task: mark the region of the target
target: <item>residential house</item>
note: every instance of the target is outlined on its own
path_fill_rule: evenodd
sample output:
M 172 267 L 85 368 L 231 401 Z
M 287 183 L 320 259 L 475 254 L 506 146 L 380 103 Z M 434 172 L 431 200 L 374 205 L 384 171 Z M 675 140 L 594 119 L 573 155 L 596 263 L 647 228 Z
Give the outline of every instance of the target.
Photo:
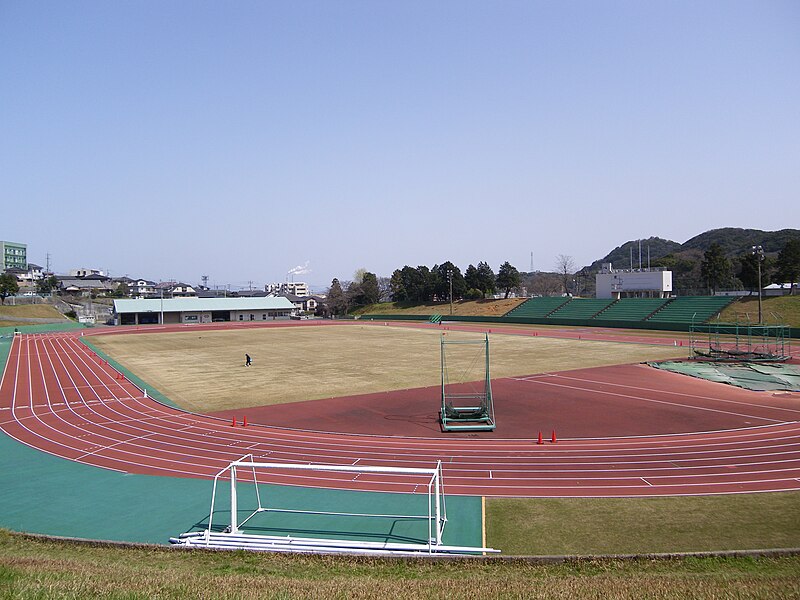
M 128 284 L 129 290 L 129 294 L 131 298 L 152 298 L 158 296 L 158 293 L 156 289 L 157 284 L 153 281 L 141 279 L 137 279 Z
M 318 308 L 322 303 L 323 299 L 319 296 L 299 296 L 292 294 L 284 294 L 281 296 L 288 299 L 295 307 L 298 312 L 311 313 L 316 313 Z

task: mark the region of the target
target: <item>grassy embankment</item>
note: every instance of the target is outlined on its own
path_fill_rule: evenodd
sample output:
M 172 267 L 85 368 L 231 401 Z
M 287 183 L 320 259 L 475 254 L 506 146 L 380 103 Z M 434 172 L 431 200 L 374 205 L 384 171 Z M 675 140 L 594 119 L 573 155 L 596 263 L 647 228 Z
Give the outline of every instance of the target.
M 515 561 L 448 561 L 402 560 L 246 553 L 190 552 L 158 548 L 117 548 L 29 538 L 0 531 L 0 598 L 371 598 L 388 597 L 396 600 L 426 598 L 673 598 L 779 598 L 800 597 L 800 557 L 724 558 L 681 558 L 666 560 L 578 560 L 557 564 L 544 565 Z
M 32 304 L 28 305 L 0 305 L 0 327 L 15 327 L 35 324 L 33 322 L 19 319 L 38 319 L 67 320 L 62 314 L 51 305 L 43 304 Z
M 502 316 L 526 300 L 522 298 L 510 298 L 508 299 L 494 299 L 459 301 L 453 303 L 453 314 L 459 316 L 488 316 L 497 317 Z M 424 315 L 431 315 L 435 314 L 450 315 L 450 304 L 446 302 L 433 302 L 421 304 L 413 304 L 388 302 L 367 306 L 353 313 L 357 315 L 374 314 L 382 314 L 386 315 L 395 314 Z
M 800 295 L 762 298 L 762 313 L 764 322 L 770 324 L 776 323 L 789 325 L 794 328 L 800 328 Z M 725 322 L 758 323 L 758 297 L 744 297 L 733 303 L 722 311 L 720 320 Z

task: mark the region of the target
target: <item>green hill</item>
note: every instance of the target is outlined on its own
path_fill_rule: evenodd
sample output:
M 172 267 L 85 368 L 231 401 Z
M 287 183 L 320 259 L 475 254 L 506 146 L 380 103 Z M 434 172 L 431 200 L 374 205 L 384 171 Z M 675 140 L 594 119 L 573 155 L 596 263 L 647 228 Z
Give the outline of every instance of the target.
M 685 242 L 681 247 L 682 250 L 696 249 L 705 252 L 713 244 L 717 242 L 728 256 L 737 256 L 749 252 L 754 245 L 761 245 L 766 253 L 778 253 L 790 239 L 800 237 L 800 229 L 784 229 L 779 231 L 771 232 L 754 229 L 732 228 L 721 228 L 708 231 L 698 235 Z
M 749 252 L 753 246 L 760 245 L 767 254 L 777 254 L 791 238 L 800 238 L 800 229 L 785 229 L 773 232 L 751 229 L 729 227 L 710 230 L 695 236 L 682 244 L 677 242 L 657 237 L 652 237 L 641 240 L 642 258 L 642 266 L 647 264 L 648 249 L 651 263 L 652 264 L 667 256 L 686 258 L 700 256 L 715 243 L 719 244 L 727 256 L 732 258 Z M 596 260 L 587 268 L 596 272 L 603 263 L 611 262 L 616 268 L 630 268 L 632 254 L 634 268 L 639 266 L 639 240 L 631 240 L 617 247 L 601 259 Z
M 599 270 L 602 264 L 610 262 L 617 268 L 631 268 L 631 256 L 633 267 L 638 267 L 639 261 L 639 240 L 633 240 L 625 243 L 611 251 L 603 258 L 595 261 L 588 268 L 594 271 Z M 681 250 L 682 246 L 680 243 L 657 237 L 651 237 L 645 240 L 641 240 L 642 258 L 642 265 L 647 266 L 648 250 L 651 262 L 662 257 Z

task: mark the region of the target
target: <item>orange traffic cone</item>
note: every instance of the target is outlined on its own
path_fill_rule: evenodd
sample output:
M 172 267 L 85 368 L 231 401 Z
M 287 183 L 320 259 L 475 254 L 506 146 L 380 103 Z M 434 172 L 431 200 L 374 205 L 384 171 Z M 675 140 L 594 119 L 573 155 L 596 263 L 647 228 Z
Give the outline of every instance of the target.
M 245 427 L 247 426 L 247 419 L 246 414 L 243 418 L 242 426 Z
M 538 434 L 538 439 L 537 444 L 541 445 L 542 443 L 543 445 L 543 438 L 542 433 L 540 430 Z
M 557 442 L 556 433 L 554 429 L 552 432 L 551 443 L 555 443 Z
M 236 420 L 235 416 L 233 417 L 232 418 L 231 427 L 235 427 L 236 425 Z

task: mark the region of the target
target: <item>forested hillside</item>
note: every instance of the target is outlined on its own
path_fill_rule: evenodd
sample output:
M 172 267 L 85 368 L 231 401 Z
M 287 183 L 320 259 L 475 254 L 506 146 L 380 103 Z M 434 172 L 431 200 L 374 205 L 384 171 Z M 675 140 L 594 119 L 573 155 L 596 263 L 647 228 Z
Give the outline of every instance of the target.
M 767 285 L 773 281 L 782 283 L 791 273 L 791 269 L 779 268 L 779 255 L 789 242 L 800 243 L 800 229 L 786 229 L 774 232 L 739 228 L 719 228 L 702 233 L 681 244 L 656 237 L 640 240 L 629 241 L 616 248 L 604 257 L 583 270 L 587 282 L 581 295 L 591 295 L 594 289 L 593 281 L 589 281 L 602 264 L 609 262 L 616 268 L 622 269 L 652 266 L 673 270 L 673 289 L 681 295 L 709 293 L 711 288 L 724 289 L 757 289 L 757 261 L 753 253 L 753 246 L 763 249 L 762 284 Z M 707 255 L 712 249 L 721 263 L 715 266 L 721 273 L 712 286 L 703 274 L 702 266 Z M 576 286 L 580 283 L 576 277 Z

